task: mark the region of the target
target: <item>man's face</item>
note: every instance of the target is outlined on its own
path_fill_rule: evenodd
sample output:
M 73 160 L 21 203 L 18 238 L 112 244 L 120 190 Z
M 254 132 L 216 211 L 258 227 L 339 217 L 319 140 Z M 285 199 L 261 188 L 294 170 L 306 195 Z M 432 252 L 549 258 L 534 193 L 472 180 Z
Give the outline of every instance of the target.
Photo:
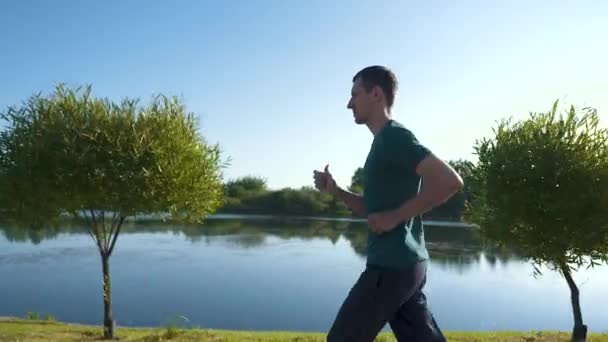
M 347 108 L 352 110 L 355 121 L 358 124 L 366 124 L 368 121 L 372 111 L 373 101 L 371 92 L 367 92 L 362 83 L 361 79 L 357 78 L 353 84 L 351 91 L 351 97 L 348 103 Z

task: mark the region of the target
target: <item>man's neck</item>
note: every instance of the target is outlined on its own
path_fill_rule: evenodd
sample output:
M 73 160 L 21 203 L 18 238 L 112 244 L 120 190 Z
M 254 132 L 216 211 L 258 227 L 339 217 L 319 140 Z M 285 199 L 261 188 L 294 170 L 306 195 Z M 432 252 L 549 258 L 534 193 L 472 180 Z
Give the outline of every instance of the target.
M 391 118 L 390 114 L 386 111 L 384 111 L 372 116 L 367 123 L 367 125 L 370 130 L 374 136 L 378 134 L 380 131 L 387 123 Z

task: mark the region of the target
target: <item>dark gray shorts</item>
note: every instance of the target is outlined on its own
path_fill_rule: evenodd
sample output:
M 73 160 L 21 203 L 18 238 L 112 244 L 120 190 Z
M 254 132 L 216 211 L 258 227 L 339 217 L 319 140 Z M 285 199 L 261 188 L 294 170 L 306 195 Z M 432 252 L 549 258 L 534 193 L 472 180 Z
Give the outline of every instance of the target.
M 427 306 L 426 298 L 422 291 L 424 285 L 426 281 L 426 262 L 420 262 L 408 270 L 398 270 L 369 266 L 362 273 L 342 305 L 328 334 L 327 342 L 372 342 L 388 321 L 394 334 L 398 341 L 418 341 L 423 342 L 446 341 Z

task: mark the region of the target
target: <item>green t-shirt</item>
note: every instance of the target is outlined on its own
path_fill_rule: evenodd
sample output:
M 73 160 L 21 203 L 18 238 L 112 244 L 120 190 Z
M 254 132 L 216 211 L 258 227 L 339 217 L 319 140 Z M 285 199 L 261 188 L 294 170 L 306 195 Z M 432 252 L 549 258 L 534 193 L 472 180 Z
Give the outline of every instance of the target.
M 390 120 L 375 136 L 364 166 L 363 175 L 363 196 L 368 214 L 395 209 L 417 194 L 421 188 L 422 180 L 416 172 L 416 168 L 419 162 L 429 154 L 430 150 L 419 143 L 413 133 L 397 122 Z M 393 268 L 406 268 L 421 260 L 425 260 L 429 257 L 425 244 L 422 217 L 418 215 L 407 222 L 403 222 L 388 233 L 377 234 L 370 230 L 368 241 L 368 249 L 367 264 L 372 265 Z

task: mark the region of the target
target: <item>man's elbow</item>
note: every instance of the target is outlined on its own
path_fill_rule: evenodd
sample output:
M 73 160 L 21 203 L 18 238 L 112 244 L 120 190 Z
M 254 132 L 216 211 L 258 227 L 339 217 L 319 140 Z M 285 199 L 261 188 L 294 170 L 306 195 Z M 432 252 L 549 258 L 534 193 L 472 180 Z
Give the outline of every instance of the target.
M 424 159 L 418 166 L 416 172 L 424 178 L 429 180 L 429 183 L 445 196 L 451 197 L 453 195 L 464 188 L 464 183 L 460 175 L 448 164 L 442 161 L 434 155 L 431 155 Z
M 434 207 L 442 204 L 448 201 L 450 198 L 464 187 L 464 183 L 460 176 L 456 174 L 445 177 L 440 177 L 435 180 L 428 182 L 431 184 L 427 190 L 429 195 L 429 203 Z
M 454 173 L 448 177 L 446 177 L 444 184 L 444 188 L 447 193 L 447 196 L 450 197 L 452 196 L 459 191 L 463 189 L 464 185 L 464 183 L 462 179 L 458 174 Z
M 453 184 L 454 189 L 455 187 L 455 192 L 462 190 L 464 187 L 464 182 L 462 178 L 457 174 L 454 175 Z

